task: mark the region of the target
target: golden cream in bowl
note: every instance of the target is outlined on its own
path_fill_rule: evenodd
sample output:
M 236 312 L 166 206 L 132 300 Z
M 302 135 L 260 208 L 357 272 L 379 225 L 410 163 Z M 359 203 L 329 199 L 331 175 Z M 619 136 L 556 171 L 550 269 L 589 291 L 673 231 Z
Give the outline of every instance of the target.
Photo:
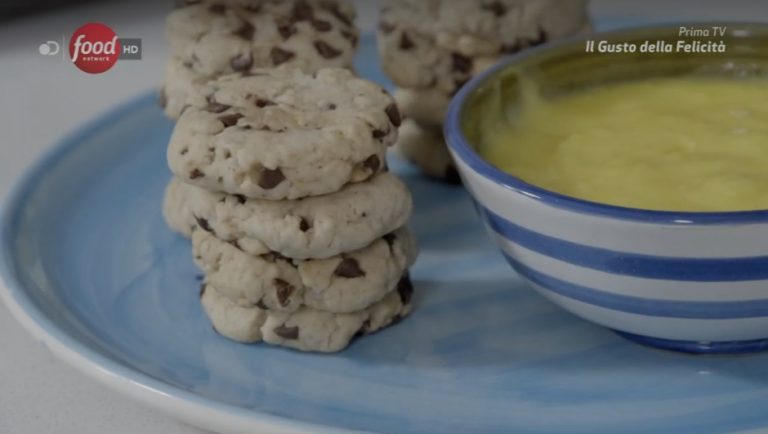
M 679 26 L 644 28 L 603 33 L 535 49 L 505 61 L 465 86 L 451 104 L 445 131 L 453 157 L 483 219 L 512 267 L 542 294 L 569 311 L 646 344 L 689 352 L 746 352 L 768 348 L 768 26 L 730 24 L 716 42 L 725 44 L 724 52 L 590 52 L 590 40 L 618 44 L 677 46 L 679 40 L 703 46 L 714 37 L 679 37 Z
M 726 78 L 672 78 L 644 80 L 598 87 L 552 101 L 542 101 L 534 96 L 523 104 L 522 110 L 506 122 L 502 122 L 477 148 L 482 156 L 497 167 L 530 183 L 566 195 L 601 203 L 636 208 L 672 211 L 732 211 L 768 209 L 768 80 L 734 80 Z

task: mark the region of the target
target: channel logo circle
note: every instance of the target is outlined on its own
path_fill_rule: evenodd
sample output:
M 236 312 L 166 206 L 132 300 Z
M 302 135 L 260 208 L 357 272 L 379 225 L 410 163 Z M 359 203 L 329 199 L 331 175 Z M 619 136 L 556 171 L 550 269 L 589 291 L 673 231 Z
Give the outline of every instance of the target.
M 102 73 L 112 68 L 117 61 L 121 50 L 121 44 L 116 34 L 110 27 L 100 23 L 88 23 L 75 30 L 70 40 L 69 47 L 70 60 L 81 70 L 87 73 L 94 74 Z
M 49 55 L 51 52 L 51 47 L 46 43 L 44 43 L 40 45 L 38 49 L 40 54 L 43 55 Z

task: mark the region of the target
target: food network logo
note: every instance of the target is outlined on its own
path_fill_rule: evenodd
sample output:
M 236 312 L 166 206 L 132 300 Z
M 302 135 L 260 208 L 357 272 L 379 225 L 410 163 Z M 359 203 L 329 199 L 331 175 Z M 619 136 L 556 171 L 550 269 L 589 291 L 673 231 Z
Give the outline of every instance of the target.
M 108 26 L 101 23 L 88 23 L 75 30 L 70 39 L 68 46 L 69 58 L 75 66 L 86 73 L 95 74 L 105 72 L 113 67 L 119 59 L 130 60 L 141 60 L 141 39 L 118 38 L 115 32 Z M 49 40 L 43 43 L 37 48 L 41 55 L 54 56 L 60 53 L 66 59 L 66 55 L 62 51 L 62 46 L 65 42 L 63 37 L 61 42 Z

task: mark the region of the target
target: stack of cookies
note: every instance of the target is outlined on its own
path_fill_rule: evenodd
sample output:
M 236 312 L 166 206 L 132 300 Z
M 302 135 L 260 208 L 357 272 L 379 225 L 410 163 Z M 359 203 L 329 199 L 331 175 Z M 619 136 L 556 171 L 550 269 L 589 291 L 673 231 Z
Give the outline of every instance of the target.
M 459 177 L 443 139 L 442 123 L 451 98 L 470 79 L 496 62 L 503 56 L 558 38 L 590 30 L 586 0 L 388 0 L 381 10 L 378 35 L 380 60 L 386 73 L 399 87 L 395 97 L 405 118 L 400 132 L 399 151 L 408 159 L 420 167 L 425 174 L 450 182 L 460 182 Z
M 311 73 L 325 67 L 351 68 L 358 41 L 358 31 L 354 24 L 355 10 L 349 0 L 177 0 L 177 7 L 167 18 L 167 34 L 172 56 L 167 64 L 160 99 L 167 115 L 176 120 L 187 106 L 206 104 L 196 99 L 203 93 L 199 88 L 209 81 L 231 73 L 247 74 L 258 69 L 289 65 Z
M 403 182 L 386 170 L 386 151 L 397 140 L 401 117 L 393 99 L 379 86 L 354 76 L 348 69 L 326 68 L 310 75 L 296 68 L 280 67 L 224 76 L 198 88 L 201 92 L 194 100 L 205 104 L 191 104 L 181 114 L 168 146 L 168 161 L 175 178 L 167 189 L 164 212 L 170 227 L 192 238 L 195 263 L 206 273 L 201 293 L 202 306 L 217 332 L 240 342 L 263 342 L 308 351 L 339 351 L 357 336 L 368 334 L 394 323 L 411 311 L 412 287 L 407 274 L 417 255 L 416 245 L 406 226 L 412 209 L 411 196 Z

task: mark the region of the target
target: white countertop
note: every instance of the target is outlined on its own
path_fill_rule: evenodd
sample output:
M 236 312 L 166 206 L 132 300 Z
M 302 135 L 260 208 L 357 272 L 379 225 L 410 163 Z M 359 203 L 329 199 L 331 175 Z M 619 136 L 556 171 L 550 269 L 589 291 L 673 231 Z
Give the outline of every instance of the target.
M 122 101 L 156 86 L 160 78 L 167 51 L 163 30 L 163 21 L 172 1 L 105 3 L 75 8 L 0 25 L 0 198 L 33 160 L 66 133 L 80 124 Z M 175 421 L 153 410 L 145 408 L 89 379 L 57 360 L 18 325 L 4 307 L 0 304 L 0 434 L 155 434 L 194 434 L 204 432 Z M 83 73 L 58 56 L 46 57 L 38 54 L 38 46 L 45 41 L 67 39 L 74 29 L 89 21 L 105 22 L 124 38 L 143 38 L 143 59 L 139 61 L 123 61 L 105 74 L 91 75 Z M 672 21 L 683 18 L 694 19 L 768 21 L 768 2 L 757 0 L 652 1 L 594 0 L 592 9 L 602 17 L 609 16 L 623 22 L 640 18 L 658 21 Z M 371 28 L 376 1 L 360 0 L 362 28 Z

